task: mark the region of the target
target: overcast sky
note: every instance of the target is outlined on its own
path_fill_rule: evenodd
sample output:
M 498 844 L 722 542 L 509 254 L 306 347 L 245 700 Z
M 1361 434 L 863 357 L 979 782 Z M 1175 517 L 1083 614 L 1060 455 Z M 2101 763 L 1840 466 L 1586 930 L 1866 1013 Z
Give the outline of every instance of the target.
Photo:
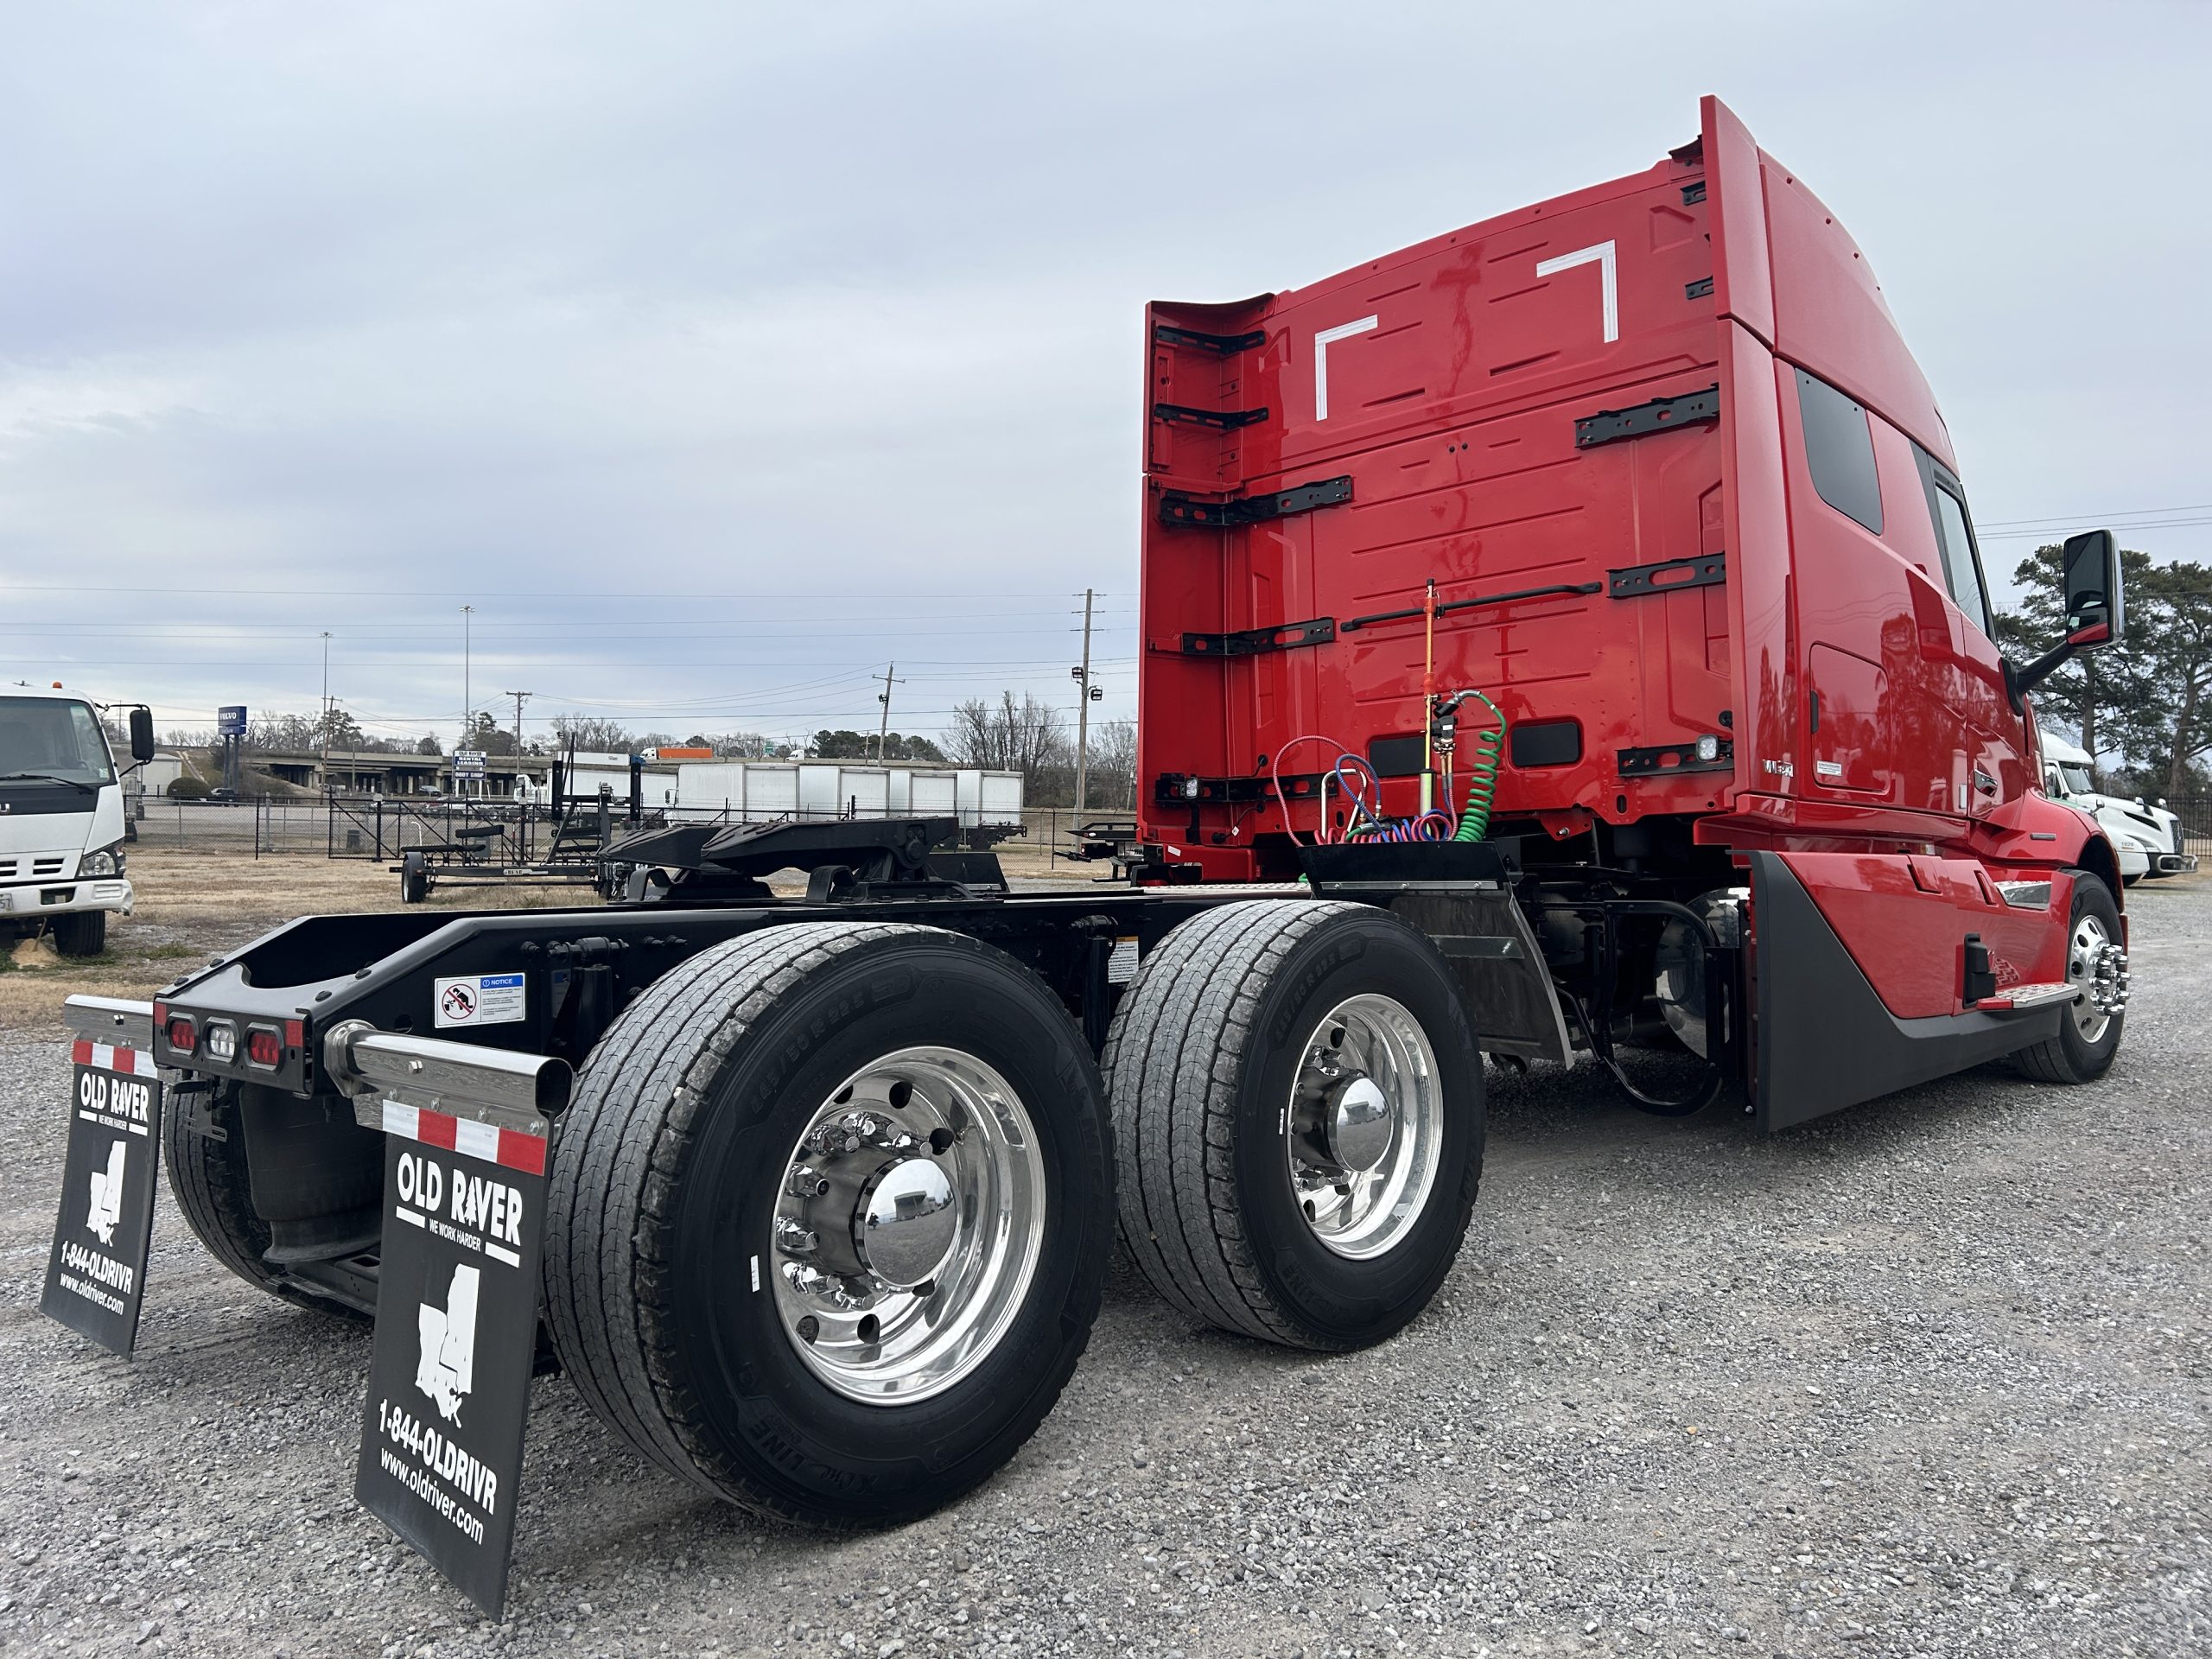
M 155 702 L 163 727 L 208 724 L 219 702 L 312 713 L 329 630 L 331 690 L 374 733 L 451 734 L 463 706 L 463 604 L 474 605 L 473 698 L 508 721 L 520 688 L 531 726 L 568 710 L 678 732 L 874 726 L 875 675 L 897 659 L 893 728 L 935 731 L 960 697 L 1013 684 L 1070 700 L 1081 589 L 1098 588 L 1103 714 L 1133 713 L 1141 315 L 1147 298 L 1224 299 L 1297 285 L 1444 230 L 1649 164 L 1696 133 L 1698 96 L 1714 92 L 1852 227 L 1938 392 L 1997 576 L 2031 546 L 2006 525 L 2140 522 L 2124 539 L 2159 556 L 2212 557 L 2209 423 L 2212 8 L 2202 4 L 1363 6 L 666 5 L 40 5 L 12 0 L 0 95 L 0 675 Z

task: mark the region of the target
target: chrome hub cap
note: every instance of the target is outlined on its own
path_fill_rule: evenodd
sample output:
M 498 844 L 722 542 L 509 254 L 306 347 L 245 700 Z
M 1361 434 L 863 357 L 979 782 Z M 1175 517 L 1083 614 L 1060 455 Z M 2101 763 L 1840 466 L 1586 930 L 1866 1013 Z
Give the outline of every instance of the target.
M 1307 1039 L 1284 1117 L 1288 1167 L 1294 1196 L 1314 1235 L 1332 1251 L 1353 1259 L 1379 1255 L 1398 1243 L 1422 1212 L 1433 1184 L 1441 1147 L 1443 1116 L 1437 1060 L 1423 1030 L 1408 1010 L 1390 998 L 1370 994 L 1349 999 L 1331 1011 Z
M 957 1241 L 957 1217 L 950 1180 L 940 1166 L 927 1157 L 914 1156 L 888 1163 L 868 1184 L 855 1217 L 855 1250 L 862 1269 L 893 1289 L 910 1290 L 937 1277 Z
M 1395 1136 L 1395 1121 L 1382 1088 L 1366 1076 L 1355 1076 L 1332 1091 L 1333 1098 L 1325 1117 L 1328 1146 L 1338 1166 L 1362 1174 L 1373 1170 L 1387 1154 Z
M 1045 1179 L 1033 1126 L 1022 1102 L 995 1069 L 962 1050 L 923 1046 L 886 1055 L 849 1079 L 816 1113 L 782 1168 L 772 1242 L 777 1311 L 795 1351 L 815 1375 L 842 1395 L 868 1403 L 905 1403 L 950 1388 L 994 1350 L 1018 1313 L 1035 1268 L 1045 1224 Z
M 2071 1010 L 2076 1030 L 2083 1042 L 2094 1045 L 2101 1039 L 2111 1020 L 2124 1010 L 2129 996 L 2126 953 L 2109 935 L 2102 921 L 2092 913 L 2077 918 L 2069 946 L 2068 980 L 2080 990 Z

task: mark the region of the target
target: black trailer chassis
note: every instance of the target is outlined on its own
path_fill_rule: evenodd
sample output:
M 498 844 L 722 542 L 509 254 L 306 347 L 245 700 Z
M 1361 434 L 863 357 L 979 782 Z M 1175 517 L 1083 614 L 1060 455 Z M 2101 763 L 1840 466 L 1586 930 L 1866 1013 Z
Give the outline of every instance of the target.
M 1649 1109 L 1693 1111 L 1746 1079 L 1745 1109 L 1775 1126 L 1851 1097 L 1808 1057 L 1820 1030 L 1850 1027 L 1865 1094 L 2021 1047 L 2055 1029 L 2060 1008 L 1905 1025 L 1888 1018 L 1781 861 L 1764 853 L 1698 873 L 1703 893 L 1614 870 L 1521 867 L 1510 842 L 1311 849 L 1297 884 L 1009 892 L 991 855 L 944 853 L 950 820 L 652 830 L 608 849 L 608 884 L 627 901 L 594 909 L 306 917 L 165 988 L 149 1008 L 154 1058 L 175 1081 L 162 1130 L 172 1189 L 193 1230 L 232 1270 L 284 1300 L 374 1316 L 388 1198 L 379 1100 L 461 1116 L 472 1055 L 543 1092 L 504 1119 L 546 1143 L 541 1350 L 638 1450 L 717 1495 L 769 1515 L 836 1526 L 910 1519 L 987 1478 L 1043 1419 L 1084 1348 L 1117 1234 L 1149 1282 L 1185 1314 L 1257 1338 L 1329 1351 L 1382 1341 L 1421 1312 L 1452 1266 L 1473 1206 L 1483 1142 L 1484 1065 L 1597 1058 Z M 1620 1058 L 1634 1047 L 1672 1052 L 1663 1087 Z M 767 875 L 806 871 L 804 896 L 777 897 Z M 1802 1103 L 1770 1098 L 1770 1077 L 1791 1077 Z M 1815 981 L 1775 970 L 1798 959 L 1821 967 Z

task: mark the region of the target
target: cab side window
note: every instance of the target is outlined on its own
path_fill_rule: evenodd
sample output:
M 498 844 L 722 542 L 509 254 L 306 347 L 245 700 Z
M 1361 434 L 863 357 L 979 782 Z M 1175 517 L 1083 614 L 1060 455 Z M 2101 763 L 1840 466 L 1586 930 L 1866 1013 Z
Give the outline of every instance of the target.
M 1915 450 L 1942 556 L 1946 582 L 1955 604 L 1986 636 L 1993 633 L 1985 586 L 1961 486 L 1955 475 L 1917 444 Z
M 1883 529 L 1883 509 L 1875 455 L 1866 412 L 1859 404 L 1820 379 L 1799 369 L 1796 373 L 1807 461 L 1816 491 L 1826 503 L 1878 536 Z

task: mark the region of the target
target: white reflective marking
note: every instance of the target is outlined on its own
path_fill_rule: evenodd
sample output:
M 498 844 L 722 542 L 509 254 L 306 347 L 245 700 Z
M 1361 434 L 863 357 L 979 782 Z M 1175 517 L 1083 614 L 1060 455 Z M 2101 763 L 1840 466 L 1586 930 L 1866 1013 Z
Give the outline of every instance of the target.
M 495 1126 L 464 1119 L 456 1121 L 454 1151 L 459 1154 L 491 1162 L 498 1162 L 499 1131 Z
M 760 1257 L 756 1255 L 750 1257 L 750 1280 L 752 1292 L 758 1293 L 760 1288 Z
M 1329 344 L 1376 328 L 1380 317 L 1371 315 L 1359 320 L 1317 333 L 1314 338 L 1315 422 L 1324 421 L 1328 417 L 1326 365 L 1326 349 Z
M 1535 274 L 1542 278 L 1588 263 L 1596 263 L 1600 266 L 1604 340 L 1610 343 L 1618 340 L 1616 248 L 1612 239 L 1538 263 Z

